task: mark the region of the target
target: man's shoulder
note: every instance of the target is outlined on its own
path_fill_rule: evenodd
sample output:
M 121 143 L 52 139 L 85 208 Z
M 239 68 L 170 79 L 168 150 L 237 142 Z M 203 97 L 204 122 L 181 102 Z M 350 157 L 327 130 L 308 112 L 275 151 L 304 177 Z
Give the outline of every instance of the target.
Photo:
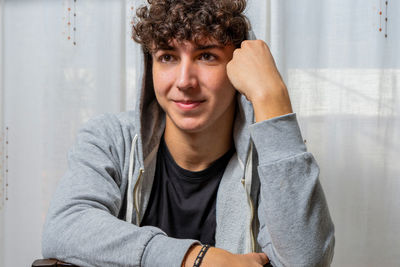
M 135 122 L 135 112 L 131 110 L 118 113 L 105 113 L 96 115 L 92 117 L 81 127 L 80 132 L 90 132 L 96 135 L 101 135 L 105 137 L 126 137 L 135 134 L 136 123 Z

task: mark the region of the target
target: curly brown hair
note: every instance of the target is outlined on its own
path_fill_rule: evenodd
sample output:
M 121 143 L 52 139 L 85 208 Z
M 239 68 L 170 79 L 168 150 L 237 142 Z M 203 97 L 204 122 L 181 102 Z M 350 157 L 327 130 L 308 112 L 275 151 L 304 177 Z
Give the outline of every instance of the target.
M 247 18 L 243 13 L 246 7 L 246 0 L 147 0 L 150 6 L 139 7 L 136 13 L 138 19 L 133 26 L 133 39 L 144 47 L 148 51 L 160 48 L 167 47 L 170 41 L 174 39 L 179 42 L 186 41 L 192 41 L 197 43 L 201 40 L 208 39 L 214 39 L 223 45 L 232 44 L 236 47 L 240 47 L 241 42 L 246 39 L 250 25 Z

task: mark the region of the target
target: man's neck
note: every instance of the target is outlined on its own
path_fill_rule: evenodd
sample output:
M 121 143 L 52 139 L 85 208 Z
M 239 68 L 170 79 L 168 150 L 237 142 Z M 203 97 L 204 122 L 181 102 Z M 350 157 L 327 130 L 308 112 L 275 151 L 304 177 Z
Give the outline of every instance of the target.
M 182 168 L 191 171 L 200 171 L 205 169 L 211 165 L 216 160 L 225 154 L 231 147 L 233 143 L 232 131 L 233 125 L 233 117 L 230 123 L 221 127 L 216 124 L 212 127 L 216 129 L 208 129 L 205 131 L 194 133 L 188 133 L 180 130 L 167 118 L 166 127 L 164 137 L 165 141 L 170 152 L 176 163 Z

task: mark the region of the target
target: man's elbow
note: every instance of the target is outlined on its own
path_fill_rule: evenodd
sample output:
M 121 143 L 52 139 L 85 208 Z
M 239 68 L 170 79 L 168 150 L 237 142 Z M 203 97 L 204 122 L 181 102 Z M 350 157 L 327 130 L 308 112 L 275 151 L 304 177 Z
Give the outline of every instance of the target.
M 48 218 L 44 226 L 42 236 L 42 256 L 45 258 L 53 258 L 62 259 L 65 255 L 64 251 L 67 246 L 65 245 L 66 238 L 62 236 L 65 231 L 65 227 L 58 222 L 56 218 Z
M 321 267 L 330 266 L 333 259 L 334 252 L 335 240 L 334 235 L 331 235 L 324 245 L 321 249 L 315 251 L 310 259 L 309 258 L 309 263 L 303 265 L 312 267 L 310 266 Z
M 49 222 L 46 222 L 46 223 L 43 230 L 42 237 L 42 256 L 45 258 L 57 258 L 56 252 L 58 250 L 56 249 L 58 245 L 56 239 L 55 234 Z

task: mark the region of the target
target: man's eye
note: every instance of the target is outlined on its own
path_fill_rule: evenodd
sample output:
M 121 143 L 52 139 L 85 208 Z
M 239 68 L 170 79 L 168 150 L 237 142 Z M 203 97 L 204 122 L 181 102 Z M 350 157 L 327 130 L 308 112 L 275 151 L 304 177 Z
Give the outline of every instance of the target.
M 162 55 L 157 59 L 161 62 L 170 62 L 174 60 L 172 59 L 174 59 L 172 55 L 168 54 L 163 54 L 165 55 Z
M 207 53 L 203 53 L 200 55 L 200 59 L 206 61 L 212 61 L 216 59 L 216 58 L 213 54 Z

